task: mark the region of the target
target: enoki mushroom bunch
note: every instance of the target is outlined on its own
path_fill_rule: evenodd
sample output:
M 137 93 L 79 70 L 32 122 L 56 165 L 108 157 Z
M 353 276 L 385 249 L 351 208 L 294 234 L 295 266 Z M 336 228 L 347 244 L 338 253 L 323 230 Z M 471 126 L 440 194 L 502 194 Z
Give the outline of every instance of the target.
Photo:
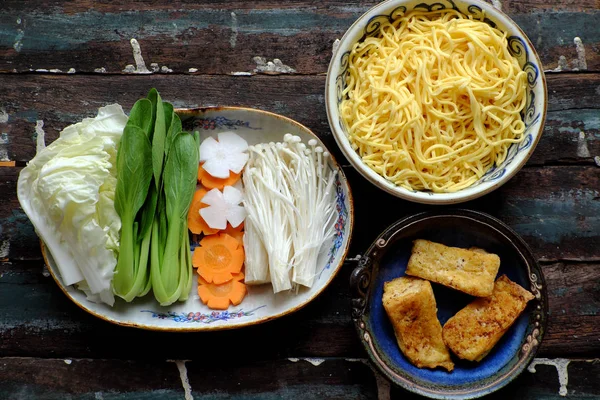
M 246 283 L 251 284 L 271 282 L 275 293 L 301 285 L 311 287 L 315 279 L 318 258 L 323 244 L 333 235 L 336 216 L 334 183 L 337 173 L 329 164 L 329 154 L 312 138 L 306 147 L 299 137 L 286 133 L 283 143 L 258 144 L 249 148 L 249 159 L 243 174 L 245 193 L 244 204 L 248 213 L 246 221 L 245 245 L 246 257 Z

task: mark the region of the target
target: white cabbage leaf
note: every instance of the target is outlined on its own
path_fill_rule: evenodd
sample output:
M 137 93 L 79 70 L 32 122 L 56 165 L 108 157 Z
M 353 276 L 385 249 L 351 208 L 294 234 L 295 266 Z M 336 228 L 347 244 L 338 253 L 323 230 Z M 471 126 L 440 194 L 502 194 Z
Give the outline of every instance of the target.
M 111 284 L 117 259 L 121 221 L 114 207 L 114 195 L 116 184 L 116 166 L 117 146 L 128 118 L 119 104 L 113 104 L 100 108 L 96 118 L 88 118 L 63 130 L 58 139 L 38 153 L 21 172 L 18 181 L 18 196 L 22 207 L 55 260 L 64 285 L 77 285 L 93 301 L 101 301 L 113 306 L 114 300 Z

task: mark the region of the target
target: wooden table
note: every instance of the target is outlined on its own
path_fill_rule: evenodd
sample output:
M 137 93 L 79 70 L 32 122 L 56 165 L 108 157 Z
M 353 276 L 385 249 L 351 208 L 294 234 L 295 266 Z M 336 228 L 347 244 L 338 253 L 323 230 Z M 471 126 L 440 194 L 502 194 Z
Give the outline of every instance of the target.
M 350 257 L 335 280 L 322 296 L 296 314 L 259 326 L 234 331 L 200 334 L 173 334 L 142 331 L 110 325 L 81 311 L 62 294 L 44 267 L 37 238 L 16 197 L 16 182 L 20 169 L 35 155 L 37 134 L 43 130 L 49 143 L 64 126 L 94 115 L 98 107 L 117 101 L 127 110 L 153 86 L 174 106 L 240 105 L 278 112 L 299 121 L 316 132 L 346 165 L 328 129 L 324 101 L 324 82 L 334 39 L 339 38 L 353 21 L 376 2 L 242 0 L 117 2 L 82 0 L 2 0 L 0 7 L 0 187 L 0 399 L 179 399 L 191 392 L 195 398 L 220 399 L 303 399 L 416 398 L 373 373 L 351 323 L 348 293 L 349 274 L 356 265 L 356 258 L 384 228 L 403 216 L 429 208 L 401 201 L 381 192 L 345 165 L 355 196 L 356 222 Z M 535 363 L 541 364 L 490 398 L 504 399 L 560 398 L 559 391 L 571 398 L 600 398 L 600 123 L 600 3 L 596 1 L 493 0 L 522 26 L 540 53 L 548 82 L 549 104 L 545 132 L 529 164 L 503 188 L 463 207 L 485 211 L 508 223 L 527 241 L 542 265 L 548 288 L 550 309 L 548 330 Z

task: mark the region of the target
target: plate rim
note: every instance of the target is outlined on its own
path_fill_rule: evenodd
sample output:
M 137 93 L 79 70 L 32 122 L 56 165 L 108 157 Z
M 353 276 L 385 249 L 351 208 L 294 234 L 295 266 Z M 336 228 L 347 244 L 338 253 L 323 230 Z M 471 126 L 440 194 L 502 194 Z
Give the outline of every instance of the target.
M 406 216 L 388 226 L 371 244 L 350 276 L 352 319 L 360 340 L 372 363 L 381 373 L 394 384 L 414 393 L 434 399 L 474 399 L 494 392 L 505 386 L 519 376 L 534 358 L 540 346 L 547 327 L 548 301 L 545 280 L 538 262 L 530 248 L 520 235 L 502 221 L 484 212 L 459 208 L 427 211 Z M 477 381 L 473 383 L 459 386 L 454 391 L 450 386 L 433 384 L 429 387 L 418 382 L 400 376 L 392 370 L 378 353 L 371 338 L 371 333 L 364 318 L 371 295 L 375 280 L 371 278 L 374 267 L 373 261 L 380 259 L 388 242 L 398 233 L 416 223 L 431 219 L 453 217 L 470 219 L 488 226 L 501 234 L 513 243 L 513 247 L 525 260 L 530 285 L 535 285 L 540 297 L 536 297 L 542 307 L 531 311 L 539 315 L 538 324 L 533 329 L 538 331 L 536 337 L 529 341 L 529 334 L 524 337 L 527 354 L 523 356 L 507 371 L 501 376 L 482 387 L 467 388 L 470 385 L 476 385 Z M 528 321 L 528 330 L 532 324 Z
M 175 108 L 174 112 L 191 116 L 212 111 L 243 111 L 266 115 L 277 118 L 296 126 L 318 140 L 330 154 L 331 160 L 338 170 L 339 176 L 347 188 L 346 196 L 348 203 L 348 240 L 339 261 L 333 270 L 329 278 L 322 287 L 303 302 L 293 307 L 273 315 L 269 315 L 262 318 L 233 325 L 198 325 L 186 327 L 172 327 L 132 322 L 121 321 L 97 312 L 74 298 L 61 281 L 51 266 L 47 256 L 47 249 L 44 242 L 40 237 L 40 246 L 44 263 L 50 274 L 61 291 L 75 304 L 81 309 L 97 318 L 115 325 L 151 331 L 172 332 L 198 332 L 232 330 L 265 323 L 291 314 L 298 311 L 306 306 L 322 294 L 341 270 L 350 249 L 354 227 L 354 200 L 351 187 L 341 165 L 318 136 L 310 129 L 304 125 L 286 116 L 255 108 L 232 106 L 209 106 L 205 107 L 185 108 Z

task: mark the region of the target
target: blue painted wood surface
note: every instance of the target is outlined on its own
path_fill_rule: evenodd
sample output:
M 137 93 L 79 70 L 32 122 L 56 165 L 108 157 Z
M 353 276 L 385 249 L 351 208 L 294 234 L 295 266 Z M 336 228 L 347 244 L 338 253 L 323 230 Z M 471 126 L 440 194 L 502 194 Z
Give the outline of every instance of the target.
M 216 334 L 178 335 L 136 331 L 110 325 L 89 316 L 68 301 L 44 270 L 35 232 L 18 205 L 15 186 L 19 170 L 35 155 L 36 127 L 40 120 L 49 142 L 67 125 L 94 114 L 99 106 L 117 101 L 127 109 L 151 87 L 157 87 L 165 99 L 180 107 L 215 105 L 244 105 L 277 112 L 298 120 L 316 132 L 346 165 L 331 136 L 324 109 L 324 81 L 333 42 L 363 12 L 376 3 L 339 1 L 173 2 L 162 1 L 117 3 L 76 0 L 4 0 L 0 6 L 0 158 L 15 162 L 16 167 L 0 167 L 0 398 L 14 399 L 160 399 L 183 398 L 184 389 L 177 366 L 168 359 L 188 359 L 186 370 L 195 399 L 385 398 L 391 388 L 370 370 L 351 323 L 347 281 L 357 260 L 348 261 L 329 289 L 316 301 L 292 316 L 258 327 Z M 600 398 L 600 363 L 584 361 L 600 356 L 600 50 L 600 6 L 596 0 L 566 1 L 505 1 L 500 5 L 521 25 L 541 54 L 548 82 L 549 110 L 543 137 L 528 165 L 502 189 L 464 206 L 497 215 L 524 237 L 540 261 L 548 286 L 550 310 L 548 331 L 538 355 L 552 359 L 579 359 L 569 364 L 568 398 Z M 382 230 L 401 216 L 426 209 L 380 193 L 349 167 L 345 167 L 356 197 L 357 221 L 350 257 L 362 253 Z M 525 372 L 519 380 L 490 398 L 559 399 L 559 371 L 554 366 L 538 366 L 536 373 Z M 126 65 L 136 67 L 130 38 L 137 38 L 149 75 L 133 75 Z M 270 62 L 276 58 L 297 72 L 291 74 L 261 70 L 259 56 Z M 415 398 L 400 389 L 391 389 L 391 398 Z

